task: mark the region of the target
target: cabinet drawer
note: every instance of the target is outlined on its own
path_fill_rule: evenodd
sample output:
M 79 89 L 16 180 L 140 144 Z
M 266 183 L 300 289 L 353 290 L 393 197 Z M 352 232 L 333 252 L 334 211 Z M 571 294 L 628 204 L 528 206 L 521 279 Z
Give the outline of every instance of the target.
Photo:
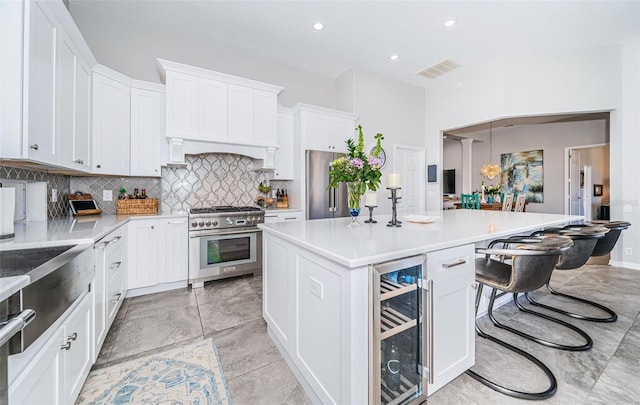
M 456 247 L 428 253 L 427 256 L 427 277 L 435 282 L 448 280 L 465 275 L 474 274 L 475 270 L 475 248 L 473 244 L 469 244 Z
M 293 212 L 278 213 L 278 218 L 279 222 L 298 221 L 302 220 L 302 215 L 301 211 L 297 211 Z
M 279 222 L 278 214 L 274 214 L 265 214 L 264 221 L 266 223 L 274 223 Z
M 115 273 L 108 284 L 106 299 L 107 297 L 107 303 L 108 325 L 110 325 L 114 318 L 125 296 L 125 292 L 126 273 L 124 268 L 120 268 Z

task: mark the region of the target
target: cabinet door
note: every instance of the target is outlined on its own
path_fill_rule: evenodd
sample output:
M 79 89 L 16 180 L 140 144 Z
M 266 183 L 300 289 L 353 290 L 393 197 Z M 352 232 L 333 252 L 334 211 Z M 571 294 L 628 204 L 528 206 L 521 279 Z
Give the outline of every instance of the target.
M 254 122 L 253 107 L 253 89 L 247 87 L 228 84 L 228 142 L 245 144 L 253 141 Z
M 166 126 L 167 136 L 192 139 L 198 139 L 198 78 L 194 76 L 170 71 L 166 72 Z
M 277 127 L 278 137 L 278 147 L 275 152 L 275 163 L 274 180 L 292 180 L 294 176 L 293 159 L 293 140 L 294 126 L 293 115 L 289 113 L 278 113 Z
M 58 127 L 57 131 L 58 147 L 58 164 L 74 169 L 90 170 L 89 134 L 90 70 L 80 62 L 76 48 L 65 32 L 61 31 L 60 49 L 58 62 L 57 111 Z
M 151 219 L 149 220 L 133 220 L 128 225 L 128 256 L 127 260 L 128 264 L 128 288 L 130 289 L 153 286 L 161 282 L 160 275 L 165 274 L 166 263 L 162 258 L 160 249 L 164 250 L 164 245 L 165 225 L 163 220 Z
M 178 218 L 176 219 L 170 219 L 166 221 L 165 242 L 165 247 L 164 252 L 166 256 L 164 260 L 166 267 L 166 273 L 165 278 L 162 282 L 170 282 L 183 281 L 188 279 L 188 229 L 187 218 Z
M 93 80 L 93 172 L 101 174 L 112 174 L 129 175 L 130 145 L 130 87 L 116 80 L 94 73 Z
M 25 69 L 24 110 L 26 126 L 23 130 L 25 135 L 25 148 L 28 158 L 42 162 L 56 164 L 57 160 L 56 151 L 56 116 L 57 46 L 57 39 L 60 30 L 57 22 L 53 14 L 47 7 L 46 2 L 29 1 L 25 3 Z
M 158 177 L 161 175 L 160 160 L 160 146 L 164 145 L 163 132 L 162 132 L 164 116 L 163 112 L 164 106 L 164 95 L 159 92 L 141 89 L 131 88 L 131 165 L 130 172 L 132 176 L 149 176 Z
M 22 373 L 12 384 L 9 388 L 9 404 L 50 404 L 54 405 L 67 403 L 63 396 L 64 370 L 63 351 L 61 347 L 64 343 L 65 331 L 62 325 L 29 364 Z
M 305 145 L 304 149 L 313 150 L 330 151 L 334 151 L 327 141 L 327 136 L 329 129 L 329 125 L 330 117 L 315 113 L 307 112 L 303 112 L 302 125 L 303 145 Z
M 227 122 L 228 118 L 227 98 L 228 96 L 228 84 L 210 79 L 199 78 L 198 91 L 199 91 L 198 116 L 198 129 L 199 133 L 198 137 L 203 140 L 226 140 L 228 128 Z
M 93 286 L 94 296 L 93 294 L 94 304 L 94 349 L 93 356 L 95 361 L 97 357 L 107 332 L 106 325 L 106 287 L 107 283 L 105 269 L 105 260 L 106 238 L 96 244 L 94 248 L 95 252 L 95 277 Z
M 90 140 L 91 132 L 91 112 L 90 108 L 91 102 L 91 72 L 90 68 L 77 59 L 76 68 L 76 73 L 75 88 L 76 92 L 75 103 L 75 111 L 74 154 L 73 159 L 74 165 L 88 171 L 91 170 L 91 144 Z
M 64 403 L 69 404 L 73 404 L 81 389 L 93 363 L 91 355 L 92 350 L 91 329 L 91 302 L 94 294 L 90 293 L 83 299 L 66 321 L 65 332 L 65 343 L 70 349 L 64 350 L 65 354 L 65 384 Z
M 278 124 L 277 101 L 277 95 L 273 93 L 254 89 L 253 94 L 254 121 L 253 138 L 254 143 L 260 145 L 276 145 L 278 141 Z
M 332 117 L 329 122 L 329 126 L 327 134 L 327 141 L 333 151 L 347 153 L 346 140 L 350 138 L 357 142 L 355 130 L 355 122 L 352 120 Z

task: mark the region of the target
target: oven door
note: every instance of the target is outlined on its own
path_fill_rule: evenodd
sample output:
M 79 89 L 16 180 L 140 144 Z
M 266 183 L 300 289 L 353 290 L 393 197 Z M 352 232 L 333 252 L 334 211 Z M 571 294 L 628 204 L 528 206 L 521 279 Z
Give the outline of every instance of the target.
M 200 234 L 190 235 L 190 253 L 189 284 L 197 284 L 206 281 L 235 276 L 244 274 L 261 272 L 262 264 L 262 243 L 260 230 L 254 230 L 248 231 L 244 230 L 213 234 Z M 194 285 L 197 287 L 202 285 Z

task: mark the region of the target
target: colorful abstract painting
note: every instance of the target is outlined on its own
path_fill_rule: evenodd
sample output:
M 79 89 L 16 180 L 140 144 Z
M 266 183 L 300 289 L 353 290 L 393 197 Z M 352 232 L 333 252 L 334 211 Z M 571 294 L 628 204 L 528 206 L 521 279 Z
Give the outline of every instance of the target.
M 543 171 L 543 150 L 533 150 L 530 151 L 501 154 L 501 163 L 502 173 L 501 182 L 504 193 L 526 193 L 526 202 L 531 203 L 543 203 L 543 188 L 544 184 Z

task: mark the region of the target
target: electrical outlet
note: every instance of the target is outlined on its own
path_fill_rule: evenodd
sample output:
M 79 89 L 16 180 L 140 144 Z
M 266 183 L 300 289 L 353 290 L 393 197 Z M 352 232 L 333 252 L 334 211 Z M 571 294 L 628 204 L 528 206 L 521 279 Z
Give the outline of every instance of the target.
M 111 190 L 103 190 L 103 194 L 102 199 L 104 201 L 112 201 L 113 199 L 113 191 Z
M 323 298 L 323 283 L 322 283 L 318 280 L 312 277 L 310 277 L 310 290 L 312 294 L 316 296 L 322 300 Z
M 633 254 L 632 248 L 626 248 L 625 253 L 628 256 L 632 256 Z
M 57 189 L 52 189 L 51 192 L 51 202 L 57 202 L 58 200 Z
M 623 212 L 625 213 L 629 213 L 633 212 L 633 206 L 630 204 L 624 204 L 623 208 Z

